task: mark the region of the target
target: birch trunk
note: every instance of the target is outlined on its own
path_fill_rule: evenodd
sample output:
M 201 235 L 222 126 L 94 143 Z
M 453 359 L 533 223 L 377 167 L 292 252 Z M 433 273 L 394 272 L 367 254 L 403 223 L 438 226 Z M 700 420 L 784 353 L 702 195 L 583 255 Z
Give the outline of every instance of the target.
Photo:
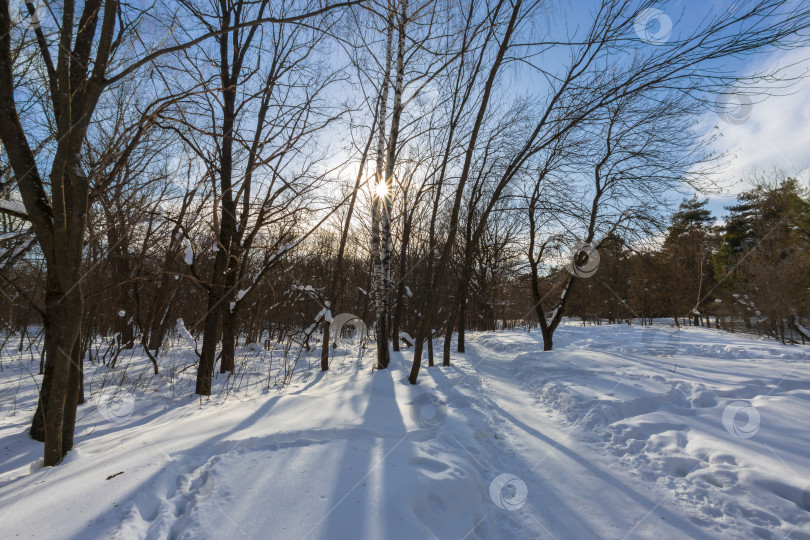
M 376 153 L 376 167 L 373 190 L 372 213 L 371 251 L 373 272 L 372 277 L 372 296 L 376 317 L 375 333 L 377 345 L 377 369 L 387 368 L 389 358 L 387 340 L 387 326 L 385 322 L 385 312 L 383 306 L 383 298 L 388 292 L 383 286 L 384 278 L 383 254 L 381 252 L 381 241 L 382 215 L 387 208 L 378 193 L 377 186 L 380 182 L 385 182 L 384 174 L 385 162 L 385 133 L 388 95 L 390 84 L 390 72 L 392 61 L 393 33 L 394 29 L 393 20 L 393 12 L 389 16 L 386 50 L 385 71 L 380 92 L 380 116 L 378 128 L 378 137 Z
M 404 80 L 404 55 L 408 0 L 402 0 L 400 4 L 401 9 L 398 20 L 398 37 L 396 67 L 396 75 L 394 87 L 394 101 L 385 170 L 385 196 L 382 202 L 383 209 L 380 216 L 381 226 L 381 243 L 380 306 L 378 322 L 379 335 L 383 338 L 382 342 L 378 341 L 378 364 L 382 367 L 387 367 L 390 360 L 390 353 L 388 345 L 388 330 L 390 315 L 391 263 L 391 230 L 390 223 L 392 207 L 393 177 L 401 116 L 403 108 L 402 99 Z M 384 346 L 379 345 L 384 342 Z

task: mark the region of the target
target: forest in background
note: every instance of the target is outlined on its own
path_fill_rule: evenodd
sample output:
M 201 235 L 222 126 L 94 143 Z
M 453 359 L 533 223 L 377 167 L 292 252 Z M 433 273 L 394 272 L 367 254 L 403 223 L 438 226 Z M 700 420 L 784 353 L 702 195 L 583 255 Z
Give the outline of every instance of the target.
M 615 233 L 603 240 L 596 254 L 595 272 L 572 292 L 564 313 L 587 324 L 644 323 L 656 318 L 670 318 L 675 325 L 697 325 L 769 335 L 782 341 L 810 339 L 802 324 L 810 314 L 810 197 L 795 179 L 764 184 L 741 194 L 720 224 L 697 196 L 684 200 L 670 218 L 660 241 L 632 245 Z M 117 275 L 109 254 L 97 245 L 90 251 L 88 281 L 96 286 L 88 291 L 83 324 L 82 358 L 104 362 L 144 341 L 156 357 L 164 340 L 186 330 L 198 342 L 206 310 L 205 298 L 187 273 L 164 266 L 165 261 L 182 270 L 187 251 L 181 243 L 167 253 L 160 243 L 144 246 L 126 256 L 129 272 Z M 336 231 L 321 230 L 267 276 L 267 284 L 260 288 L 235 323 L 236 345 L 291 340 L 309 349 L 319 348 L 325 319 L 329 270 L 335 266 Z M 471 286 L 465 299 L 465 320 L 457 320 L 453 331 L 537 328 L 540 319 L 532 298 L 532 275 L 516 219 L 503 214 L 504 221 L 495 220 L 484 241 L 474 248 Z M 12 336 L 41 332 L 41 315 L 28 302 L 43 302 L 44 274 L 41 259 L 30 254 L 5 272 L 6 277 L 28 294 L 6 287 L 7 309 L 0 314 L 7 346 L 14 346 Z M 368 291 L 372 289 L 368 252 L 344 254 L 347 272 L 338 284 L 342 310 L 358 317 L 370 328 L 373 324 L 373 305 Z M 392 304 L 402 334 L 398 346 L 409 347 L 420 317 L 411 287 L 417 288 L 419 276 L 401 276 L 396 271 L 392 278 L 403 291 Z M 584 254 L 571 250 L 558 258 L 559 264 L 538 275 L 537 286 L 542 297 L 556 299 L 571 274 L 565 267 L 571 257 Z M 458 255 L 451 262 L 451 275 L 438 291 L 440 315 L 457 302 L 458 270 L 463 261 Z M 419 264 L 415 253 L 394 254 L 395 267 L 411 268 Z M 3 234 L 11 235 L 15 224 L 5 216 Z M 196 238 L 196 244 L 214 243 L 214 238 Z M 348 245 L 361 244 L 361 237 L 349 238 Z M 549 249 L 565 247 L 559 237 Z M 159 228 L 147 219 L 141 226 Z M 263 267 L 258 264 L 251 272 L 259 273 Z M 162 239 L 157 232 L 148 241 Z M 581 274 L 587 262 L 579 261 Z

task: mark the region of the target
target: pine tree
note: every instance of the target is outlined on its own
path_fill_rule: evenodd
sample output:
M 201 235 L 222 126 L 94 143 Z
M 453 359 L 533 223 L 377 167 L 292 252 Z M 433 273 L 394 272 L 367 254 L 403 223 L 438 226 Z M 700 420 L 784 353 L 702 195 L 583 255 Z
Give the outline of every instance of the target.
M 690 199 L 686 199 L 681 203 L 678 211 L 674 214 L 664 242 L 662 254 L 666 262 L 669 300 L 677 324 L 677 316 L 689 314 L 696 325 L 700 324 L 701 306 L 708 302 L 707 291 L 711 290 L 712 282 L 711 250 L 715 241 L 713 216 L 707 208 L 708 200 L 699 200 L 696 195 Z

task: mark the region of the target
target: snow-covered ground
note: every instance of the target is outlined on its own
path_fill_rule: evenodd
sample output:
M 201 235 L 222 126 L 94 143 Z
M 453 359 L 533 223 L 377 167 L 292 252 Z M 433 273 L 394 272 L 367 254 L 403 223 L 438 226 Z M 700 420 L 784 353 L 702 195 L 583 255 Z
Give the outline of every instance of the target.
M 60 467 L 39 468 L 41 445 L 26 437 L 35 397 L 34 359 L 4 356 L 0 384 L 0 536 L 4 538 L 442 538 L 810 538 L 810 350 L 708 329 L 669 327 L 662 322 L 651 328 L 618 325 L 596 327 L 562 326 L 555 336 L 555 351 L 543 352 L 540 333 L 505 332 L 470 335 L 466 355 L 454 354 L 452 368 L 423 368 L 418 386 L 407 385 L 410 353 L 393 354 L 391 369 L 371 372 L 373 351 L 334 358 L 330 373 L 317 372 L 317 357 L 301 357 L 291 384 L 282 387 L 268 351 L 253 348 L 240 351 L 252 360 L 234 378 L 216 380 L 216 396 L 204 401 L 190 394 L 194 368 L 181 371 L 193 353 L 178 346 L 163 374 L 153 378 L 148 361 L 137 354 L 120 360 L 115 370 L 88 366 L 88 403 L 81 405 L 77 445 Z M 111 382 L 126 381 L 121 392 L 113 396 Z

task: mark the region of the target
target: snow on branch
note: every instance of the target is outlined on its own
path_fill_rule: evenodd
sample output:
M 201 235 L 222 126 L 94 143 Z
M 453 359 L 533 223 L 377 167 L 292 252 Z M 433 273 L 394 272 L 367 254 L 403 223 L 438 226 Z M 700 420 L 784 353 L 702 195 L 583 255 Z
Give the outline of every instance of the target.
M 27 213 L 25 207 L 22 203 L 14 201 L 6 200 L 0 200 L 0 212 L 6 213 L 11 215 L 15 217 L 26 219 L 28 218 Z
M 20 257 L 33 247 L 36 241 L 36 237 L 32 228 L 30 228 L 20 233 L 10 233 L 2 235 L 1 240 L 7 240 L 15 238 L 21 238 L 22 240 L 14 246 L 7 248 L 0 248 L 0 270 L 14 263 Z

